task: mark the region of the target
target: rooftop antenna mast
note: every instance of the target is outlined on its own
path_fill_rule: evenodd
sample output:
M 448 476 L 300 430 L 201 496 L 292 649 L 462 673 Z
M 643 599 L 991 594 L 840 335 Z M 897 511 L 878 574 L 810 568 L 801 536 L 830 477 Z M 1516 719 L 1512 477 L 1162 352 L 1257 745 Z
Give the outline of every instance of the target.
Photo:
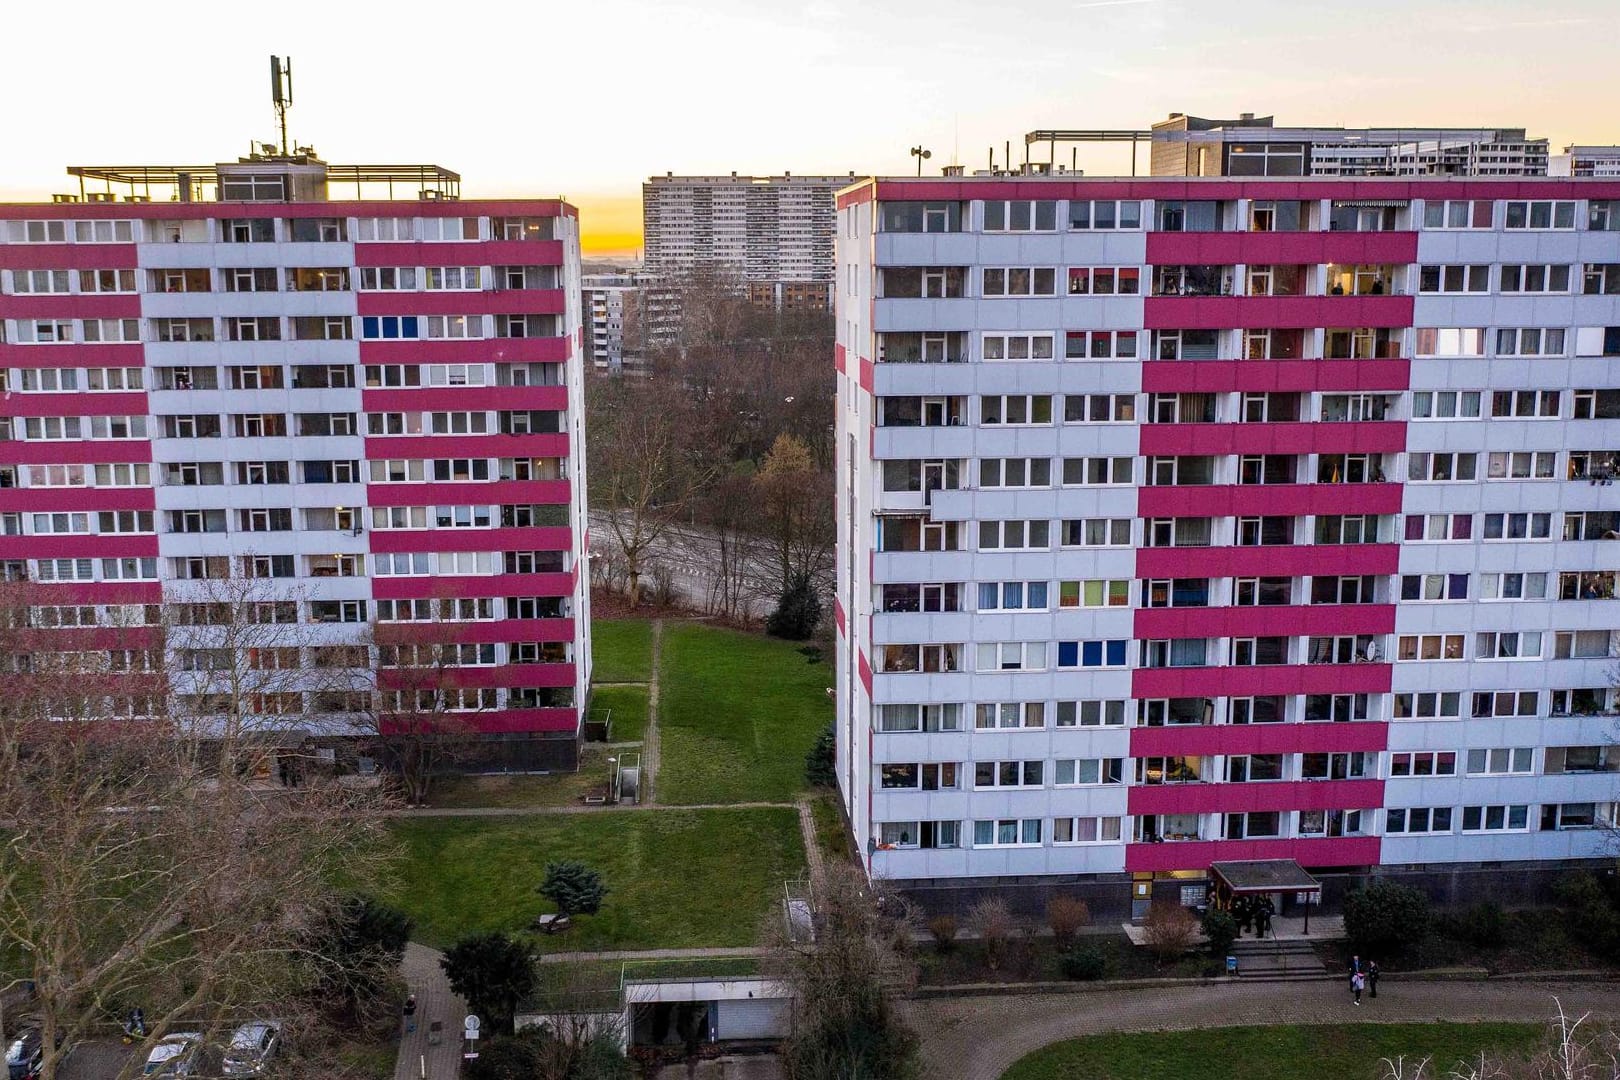
M 293 102 L 292 87 L 292 78 L 290 58 L 285 59 L 271 55 L 272 99 L 277 114 L 280 133 L 281 156 L 289 155 L 289 144 L 287 130 L 287 111 Z

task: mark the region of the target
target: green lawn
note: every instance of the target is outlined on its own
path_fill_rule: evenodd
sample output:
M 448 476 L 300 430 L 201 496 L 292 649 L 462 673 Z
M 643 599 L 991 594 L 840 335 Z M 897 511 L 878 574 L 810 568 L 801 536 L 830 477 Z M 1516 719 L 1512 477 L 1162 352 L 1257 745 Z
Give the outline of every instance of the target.
M 1233 1080 L 1293 1080 L 1306 1075 L 1341 1080 L 1373 1080 L 1384 1075 L 1379 1059 L 1433 1057 L 1428 1075 L 1445 1076 L 1456 1062 L 1479 1052 L 1508 1053 L 1528 1049 L 1546 1034 L 1543 1025 L 1512 1023 L 1431 1023 L 1423 1024 L 1290 1025 L 1102 1035 L 1053 1044 L 1022 1059 L 1003 1075 L 1002 1080 Z
M 659 722 L 661 761 L 657 792 L 661 802 L 684 804 L 791 800 L 804 789 L 803 761 L 819 733 L 833 717 L 833 707 L 824 690 L 835 678 L 827 662 L 809 663 L 793 643 L 704 625 L 671 623 L 665 624 Z
M 850 855 L 848 836 L 837 800 L 838 796 L 833 793 L 822 793 L 812 799 L 811 806 L 817 844 L 824 860 L 830 863 L 850 860 Z
M 442 808 L 523 808 L 583 805 L 583 795 L 605 793 L 609 780 L 608 750 L 598 747 L 588 747 L 581 750 L 579 771 L 549 774 L 475 775 L 454 775 L 436 780 L 430 792 L 429 805 Z
M 610 891 L 598 915 L 579 917 L 569 932 L 534 939 L 542 951 L 746 946 L 755 942 L 762 915 L 780 897 L 782 881 L 801 874 L 806 862 L 795 810 L 770 808 L 734 810 L 609 810 L 580 814 L 492 818 L 402 818 L 392 826 L 405 852 L 390 899 L 416 919 L 415 939 L 441 949 L 470 932 L 523 931 L 537 915 L 553 908 L 536 890 L 549 859 L 579 858 L 600 871 Z
M 591 624 L 593 672 L 593 682 L 648 682 L 651 676 L 651 649 L 652 626 L 648 620 L 593 620 Z
M 592 697 L 592 720 L 600 720 L 608 717 L 610 710 L 612 728 L 608 739 L 613 742 L 637 742 L 643 740 L 648 714 L 649 692 L 644 686 L 603 686 L 594 689 Z

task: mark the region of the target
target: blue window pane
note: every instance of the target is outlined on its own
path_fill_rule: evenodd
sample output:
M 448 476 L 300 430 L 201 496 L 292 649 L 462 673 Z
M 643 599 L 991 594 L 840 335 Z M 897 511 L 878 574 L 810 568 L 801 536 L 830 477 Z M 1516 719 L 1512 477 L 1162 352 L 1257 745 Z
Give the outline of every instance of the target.
M 1126 656 L 1127 642 L 1123 640 L 1107 641 L 1107 666 L 1123 666 L 1126 662 Z
M 1023 608 L 1023 586 L 1021 582 L 1007 582 L 1004 586 L 1004 608 L 1017 610 Z
M 1047 582 L 1031 582 L 1028 586 L 1028 607 L 1037 610 L 1047 608 Z
M 1058 642 L 1058 667 L 1076 667 L 1078 662 L 1078 642 Z
M 996 583 L 981 583 L 979 594 L 979 610 L 995 610 L 998 606 L 999 591 Z
M 1081 667 L 1101 667 L 1103 654 L 1102 642 L 1091 641 L 1081 643 Z
M 397 339 L 399 336 L 399 319 L 396 317 L 385 317 L 382 321 L 382 335 L 384 339 Z
M 379 321 L 377 317 L 364 317 L 362 320 L 362 337 L 373 339 L 379 337 Z
M 418 324 L 418 317 L 408 316 L 401 319 L 402 332 L 401 336 L 405 338 L 414 339 L 419 337 Z

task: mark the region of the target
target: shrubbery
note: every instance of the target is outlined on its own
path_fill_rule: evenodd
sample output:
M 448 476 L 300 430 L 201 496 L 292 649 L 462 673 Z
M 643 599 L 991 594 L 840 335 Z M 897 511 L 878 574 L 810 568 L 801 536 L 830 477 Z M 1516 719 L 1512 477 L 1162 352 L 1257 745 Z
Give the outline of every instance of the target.
M 1345 898 L 1343 907 L 1346 935 L 1362 955 L 1396 953 L 1422 940 L 1429 929 L 1431 918 L 1428 896 L 1415 888 L 1388 881 L 1376 881 L 1365 887 L 1351 892 Z

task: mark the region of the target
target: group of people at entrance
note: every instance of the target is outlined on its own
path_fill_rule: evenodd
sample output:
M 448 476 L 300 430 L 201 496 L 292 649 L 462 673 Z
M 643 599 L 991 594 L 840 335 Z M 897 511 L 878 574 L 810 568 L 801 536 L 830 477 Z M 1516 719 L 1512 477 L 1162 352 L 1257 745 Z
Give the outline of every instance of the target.
M 1360 1006 L 1364 989 L 1370 992 L 1369 997 L 1376 999 L 1380 970 L 1376 961 L 1370 960 L 1363 962 L 1358 955 L 1353 955 L 1350 964 L 1350 987 L 1355 1005 Z

